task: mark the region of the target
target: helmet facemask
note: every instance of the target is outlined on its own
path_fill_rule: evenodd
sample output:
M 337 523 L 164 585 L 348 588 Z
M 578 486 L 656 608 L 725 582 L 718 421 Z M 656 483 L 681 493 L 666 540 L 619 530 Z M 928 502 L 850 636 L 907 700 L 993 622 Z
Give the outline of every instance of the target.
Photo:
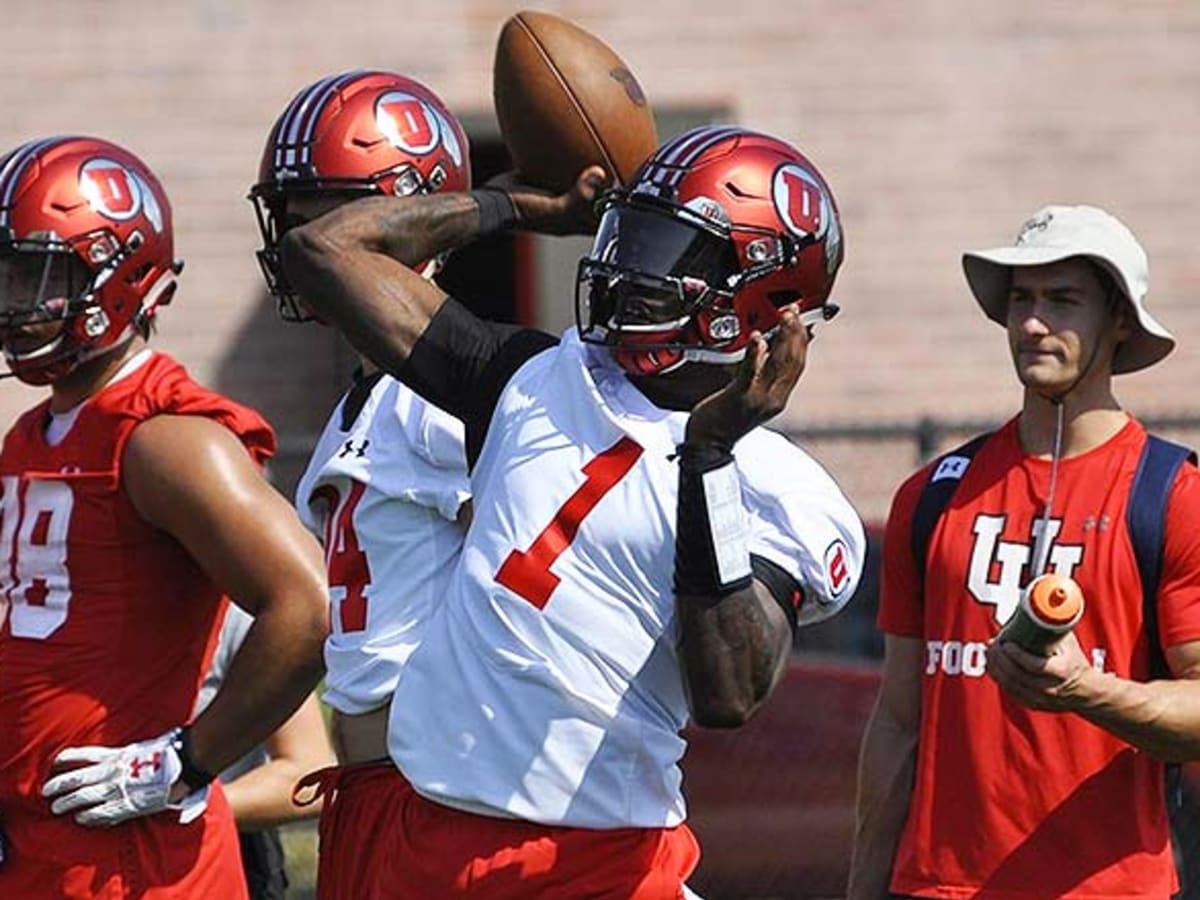
M 99 291 L 114 277 L 136 248 L 122 247 L 110 232 L 102 231 L 77 236 L 73 246 L 54 234 L 31 235 L 14 241 L 9 234 L 0 238 L 0 341 L 12 373 L 28 384 L 43 385 L 52 383 L 85 361 L 111 348 L 113 341 L 93 349 L 90 344 L 106 335 L 113 323 L 97 300 Z M 84 263 L 81 253 L 87 253 L 98 267 L 93 268 Z M 145 324 L 135 316 L 132 323 L 140 329 Z
M 717 204 L 704 202 L 686 206 L 652 196 L 617 192 L 604 210 L 591 255 L 579 261 L 575 310 L 582 341 L 612 347 L 616 360 L 633 375 L 662 374 L 688 362 L 727 365 L 742 360 L 752 330 L 770 331 L 778 324 L 774 314 L 739 310 L 736 301 L 743 288 L 793 263 L 806 244 L 801 239 L 758 226 L 730 224 Z M 782 293 L 770 299 L 775 309 L 802 298 Z M 743 246 L 744 262 L 739 259 L 738 244 Z
M 275 300 L 278 314 L 283 321 L 291 323 L 318 321 L 307 309 L 287 279 L 280 260 L 279 243 L 285 231 L 309 221 L 308 217 L 289 212 L 289 201 L 302 197 L 330 198 L 338 205 L 372 195 L 391 195 L 399 197 L 431 194 L 447 180 L 444 170 L 439 164 L 427 179 L 415 165 L 405 163 L 365 178 L 311 178 L 263 182 L 255 185 L 248 196 L 254 207 L 263 245 L 255 254 L 269 293 Z
M 291 323 L 302 323 L 316 320 L 305 307 L 288 281 L 282 267 L 278 244 L 287 230 L 305 223 L 306 219 L 288 211 L 289 199 L 305 195 L 340 197 L 345 202 L 379 192 L 374 183 L 358 179 L 330 180 L 256 184 L 248 195 L 254 207 L 263 245 L 255 254 L 269 293 L 275 301 L 278 314 L 283 321 Z

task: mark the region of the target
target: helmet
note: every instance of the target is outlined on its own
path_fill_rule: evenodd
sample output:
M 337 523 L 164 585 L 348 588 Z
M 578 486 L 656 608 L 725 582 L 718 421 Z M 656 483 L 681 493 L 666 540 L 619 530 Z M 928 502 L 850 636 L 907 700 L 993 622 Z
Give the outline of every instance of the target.
M 674 137 L 645 162 L 628 187 L 606 196 L 593 249 L 578 265 L 576 314 L 583 340 L 611 347 L 618 362 L 633 375 L 652 375 L 669 371 L 689 361 L 724 365 L 742 359 L 752 331 L 768 333 L 779 324 L 779 308 L 789 304 L 828 320 L 838 309 L 827 301 L 843 256 L 842 232 L 832 192 L 814 165 L 792 146 L 776 138 L 734 127 L 703 126 Z
M 0 280 L 0 337 L 11 372 L 26 383 L 51 384 L 81 364 L 139 332 L 145 333 L 158 307 L 170 301 L 182 263 L 174 260 L 171 212 L 167 197 L 155 175 L 135 155 L 103 139 L 74 136 L 59 136 L 28 142 L 0 158 L 0 263 L 6 278 L 15 266 L 32 264 L 41 271 L 31 295 L 14 304 L 6 281 Z M 60 321 L 63 325 L 46 341 L 29 350 L 14 339 L 15 329 Z M 63 285 L 58 296 L 45 296 L 47 285 Z
M 280 316 L 287 321 L 307 321 L 309 317 L 284 278 L 279 259 L 278 241 L 288 227 L 287 200 L 305 193 L 350 197 L 377 194 L 404 196 L 440 191 L 470 190 L 469 147 L 463 127 L 436 94 L 413 79 L 387 72 L 357 70 L 327 77 L 304 88 L 293 98 L 270 132 L 260 165 L 258 181 L 248 195 L 254 204 L 264 245 L 257 255 L 269 290 L 276 301 Z

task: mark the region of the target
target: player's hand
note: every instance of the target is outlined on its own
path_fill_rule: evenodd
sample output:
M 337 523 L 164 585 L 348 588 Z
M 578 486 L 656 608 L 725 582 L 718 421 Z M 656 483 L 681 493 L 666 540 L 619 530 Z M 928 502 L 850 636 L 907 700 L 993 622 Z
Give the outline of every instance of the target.
M 686 428 L 686 441 L 719 443 L 730 448 L 742 437 L 783 410 L 791 393 L 804 370 L 810 333 L 794 307 L 787 307 L 780 312 L 780 324 L 769 342 L 760 332 L 752 332 L 744 358 L 731 381 L 725 387 L 703 399 L 693 409 Z
M 1073 632 L 1069 632 L 1047 648 L 1047 657 L 1031 654 L 1014 642 L 993 641 L 987 652 L 987 672 L 1008 695 L 1024 705 L 1034 709 L 1050 711 L 1069 711 L 1078 709 L 1086 703 L 1089 679 L 1095 675 L 1095 671 L 1083 652 Z
M 544 190 L 519 182 L 514 173 L 506 173 L 488 182 L 488 187 L 500 187 L 509 193 L 518 211 L 518 228 L 548 235 L 594 234 L 598 221 L 595 207 L 598 199 L 611 180 L 601 166 L 589 166 L 580 172 L 575 183 L 568 192 L 556 196 Z
M 51 800 L 51 811 L 58 816 L 73 813 L 77 824 L 95 827 L 108 827 L 135 818 L 173 809 L 181 811 L 180 822 L 190 822 L 203 812 L 207 798 L 207 789 L 182 798 L 180 804 L 172 801 L 188 791 L 179 780 L 183 767 L 173 744 L 173 731 L 157 738 L 117 748 L 87 746 L 64 749 L 54 760 L 52 775 L 42 787 L 42 795 Z

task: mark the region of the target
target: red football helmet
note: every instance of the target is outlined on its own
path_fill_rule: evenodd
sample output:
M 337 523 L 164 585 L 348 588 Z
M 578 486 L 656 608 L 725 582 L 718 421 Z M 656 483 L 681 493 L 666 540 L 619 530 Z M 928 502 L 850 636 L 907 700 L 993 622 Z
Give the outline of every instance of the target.
M 60 136 L 27 142 L 0 159 L 0 341 L 12 373 L 29 384 L 50 384 L 78 366 L 140 331 L 145 332 L 158 307 L 170 301 L 182 263 L 174 259 L 171 211 L 166 195 L 154 174 L 133 154 L 103 139 L 73 136 Z M 61 321 L 62 325 L 43 342 L 29 347 L 28 329 Z
M 250 197 L 255 206 L 264 245 L 257 255 L 269 290 L 276 300 L 280 316 L 288 321 L 306 321 L 310 318 L 285 280 L 279 261 L 278 242 L 284 231 L 298 221 L 288 215 L 287 200 L 304 194 L 350 198 L 377 193 L 398 196 L 470 189 L 469 144 L 461 124 L 434 92 L 408 77 L 386 72 L 358 70 L 326 77 L 300 90 L 271 129 L 260 165 L 258 183 L 251 188 Z
M 611 346 L 618 362 L 631 374 L 648 375 L 666 372 L 688 361 L 725 364 L 742 360 L 752 330 L 768 334 L 779 324 L 778 309 L 789 304 L 828 320 L 838 309 L 827 301 L 844 254 L 842 233 L 834 197 L 817 168 L 793 147 L 779 139 L 734 127 L 702 126 L 671 139 L 644 164 L 627 187 L 607 197 L 592 250 L 578 265 L 576 308 L 582 339 Z

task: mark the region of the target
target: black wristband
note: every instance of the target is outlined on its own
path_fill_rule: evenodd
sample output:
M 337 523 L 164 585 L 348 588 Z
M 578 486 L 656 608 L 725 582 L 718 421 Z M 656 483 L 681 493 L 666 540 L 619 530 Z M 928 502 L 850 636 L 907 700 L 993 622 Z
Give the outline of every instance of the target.
M 508 193 L 500 189 L 483 187 L 469 192 L 479 207 L 479 235 L 483 236 L 509 230 L 514 226 L 518 218 L 514 201 Z
M 804 600 L 803 590 L 793 577 L 780 566 L 764 557 L 752 554 L 751 563 L 754 579 L 765 587 L 784 613 L 794 634 L 798 627 L 798 615 Z
M 745 517 L 741 507 L 740 486 L 733 454 L 728 448 L 713 444 L 684 443 L 677 448 L 679 471 L 676 530 L 674 587 L 677 595 L 702 596 L 723 596 L 748 587 L 753 580 L 747 544 Z
M 190 739 L 190 728 L 184 727 L 176 730 L 172 740 L 172 745 L 181 763 L 181 771 L 180 780 L 194 792 L 202 789 L 216 779 L 216 775 L 198 766 L 192 757 Z

